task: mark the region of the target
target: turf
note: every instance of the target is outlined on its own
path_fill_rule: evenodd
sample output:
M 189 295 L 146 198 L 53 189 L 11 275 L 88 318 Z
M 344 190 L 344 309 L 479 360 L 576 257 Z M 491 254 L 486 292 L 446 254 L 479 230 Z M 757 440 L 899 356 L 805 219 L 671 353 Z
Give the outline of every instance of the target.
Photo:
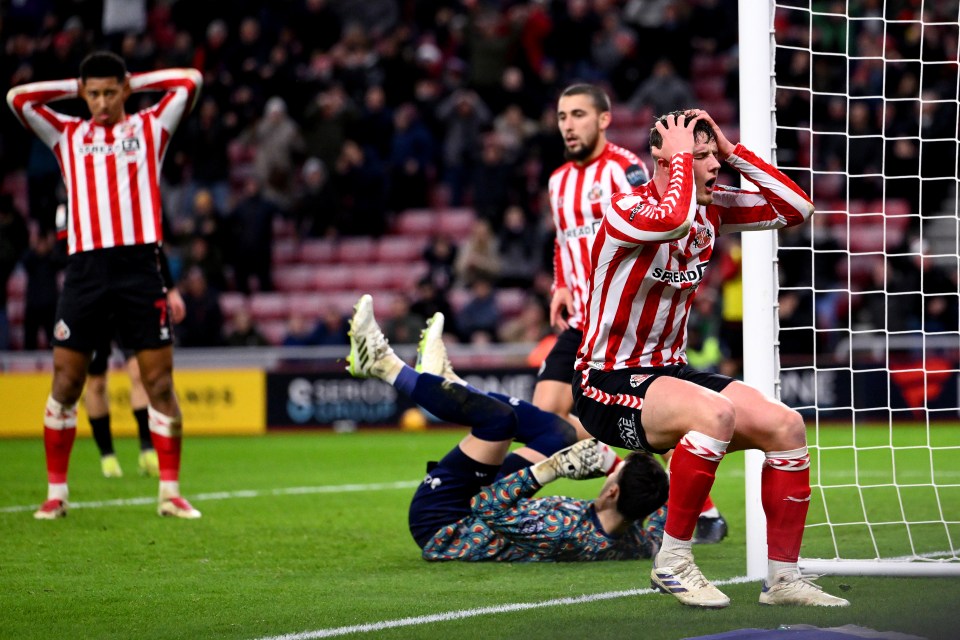
M 0 638 L 258 638 L 302 633 L 301 637 L 344 636 L 343 627 L 370 625 L 346 637 L 439 638 L 651 637 L 668 640 L 737 629 L 806 624 L 827 627 L 851 624 L 936 638 L 955 637 L 960 621 L 960 579 L 821 578 L 826 589 L 849 597 L 853 606 L 842 610 L 766 608 L 757 604 L 758 583 L 748 582 L 724 585 L 734 604 L 722 612 L 684 609 L 668 597 L 647 592 L 649 561 L 532 565 L 429 563 L 422 561 L 406 529 L 406 512 L 413 485 L 423 476 L 424 462 L 445 452 L 461 435 L 455 430 L 419 433 L 384 432 L 280 434 L 259 438 L 191 438 L 185 443 L 183 489 L 205 515 L 200 521 L 172 521 L 155 516 L 155 481 L 135 476 L 136 441 L 120 440 L 116 445 L 127 476 L 121 479 L 102 479 L 92 440 L 78 439 L 72 462 L 70 516 L 57 522 L 34 522 L 29 511 L 44 497 L 43 447 L 39 440 L 0 441 Z M 713 496 L 732 525 L 730 537 L 719 545 L 697 547 L 698 562 L 710 578 L 724 580 L 744 575 L 742 455 L 732 453 L 723 465 Z M 569 495 L 590 497 L 600 488 L 598 479 L 579 483 L 561 481 L 550 488 Z M 541 606 L 495 613 L 482 610 L 522 603 Z M 551 603 L 550 600 L 595 596 L 592 601 Z M 464 617 L 432 621 L 427 616 L 455 613 Z

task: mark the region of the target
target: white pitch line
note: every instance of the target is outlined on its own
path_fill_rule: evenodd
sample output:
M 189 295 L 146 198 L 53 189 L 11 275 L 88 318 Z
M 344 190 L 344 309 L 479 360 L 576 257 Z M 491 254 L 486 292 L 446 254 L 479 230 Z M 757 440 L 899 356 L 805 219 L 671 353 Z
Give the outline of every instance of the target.
M 308 640 L 342 636 L 355 633 L 367 633 L 381 630 L 457 620 L 485 615 L 515 612 L 566 605 L 573 605 L 627 597 L 648 595 L 658 593 L 652 589 L 633 589 L 629 590 L 590 594 L 574 597 L 567 597 L 529 603 L 514 603 L 470 609 L 363 624 L 316 630 L 261 638 L 257 640 Z M 713 582 L 718 586 L 753 582 L 757 580 L 745 577 L 737 577 Z
M 192 501 L 222 500 L 240 498 L 254 498 L 266 496 L 297 495 L 354 492 L 406 489 L 418 486 L 421 480 L 378 483 L 334 485 L 281 488 L 269 490 L 242 490 L 193 494 L 186 496 Z M 156 496 L 99 501 L 69 502 L 70 509 L 93 509 L 97 508 L 135 506 L 153 504 L 157 501 Z M 36 510 L 37 505 L 19 505 L 15 506 L 0 507 L 0 513 L 12 513 Z

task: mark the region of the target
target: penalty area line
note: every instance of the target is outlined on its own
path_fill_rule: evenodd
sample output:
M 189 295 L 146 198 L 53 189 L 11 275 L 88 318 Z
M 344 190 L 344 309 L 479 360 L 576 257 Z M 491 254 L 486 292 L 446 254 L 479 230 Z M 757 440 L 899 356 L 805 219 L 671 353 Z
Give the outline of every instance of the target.
M 657 593 L 654 589 L 646 588 L 590 594 L 574 597 L 567 597 L 528 603 L 513 603 L 420 616 L 355 625 L 258 638 L 257 640 L 308 640 L 335 637 L 358 633 L 366 633 L 395 628 L 417 626 L 494 614 L 507 613 L 567 605 L 575 605 L 635 596 L 643 596 Z M 745 577 L 737 577 L 713 583 L 718 586 L 754 582 L 758 580 Z
M 279 488 L 270 490 L 241 490 L 190 494 L 186 496 L 192 501 L 201 501 L 224 500 L 244 498 L 256 498 L 270 496 L 323 494 L 407 489 L 419 486 L 421 480 L 377 483 L 334 485 Z M 90 509 L 146 505 L 156 503 L 157 497 L 153 496 L 99 501 L 69 502 L 69 509 Z M 15 505 L 17 506 L 0 507 L 0 513 L 12 513 L 36 510 L 38 505 Z

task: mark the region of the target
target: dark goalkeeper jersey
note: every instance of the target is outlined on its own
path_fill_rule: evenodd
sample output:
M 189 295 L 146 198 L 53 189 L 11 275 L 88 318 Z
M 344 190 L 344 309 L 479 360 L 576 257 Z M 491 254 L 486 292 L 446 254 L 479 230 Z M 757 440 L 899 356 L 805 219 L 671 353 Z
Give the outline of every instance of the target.
M 622 536 L 614 536 L 604 531 L 597 517 L 592 500 L 581 500 L 557 496 L 537 498 L 532 497 L 541 487 L 528 469 L 522 469 L 482 489 L 471 501 L 472 514 L 439 530 L 423 549 L 423 559 L 435 561 L 459 560 L 466 561 L 574 561 L 621 560 L 652 557 L 660 545 L 666 510 L 662 509 L 652 515 L 645 529 L 642 521 L 636 521 Z

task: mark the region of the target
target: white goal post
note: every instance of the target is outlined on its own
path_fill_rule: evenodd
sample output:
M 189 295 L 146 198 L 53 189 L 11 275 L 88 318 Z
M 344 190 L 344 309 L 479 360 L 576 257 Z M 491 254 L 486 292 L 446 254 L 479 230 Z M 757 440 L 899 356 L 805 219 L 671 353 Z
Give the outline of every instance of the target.
M 960 107 L 960 1 L 948 0 L 922 3 L 801 0 L 739 0 L 740 141 L 799 181 L 817 203 L 817 220 L 804 231 L 743 233 L 744 380 L 802 412 L 806 420 L 811 458 L 812 502 L 799 563 L 804 573 L 841 575 L 960 576 L 960 336 L 956 324 L 960 300 L 960 254 L 958 166 Z M 749 450 L 745 457 L 747 576 L 756 579 L 766 576 L 766 533 L 759 486 L 763 453 Z

